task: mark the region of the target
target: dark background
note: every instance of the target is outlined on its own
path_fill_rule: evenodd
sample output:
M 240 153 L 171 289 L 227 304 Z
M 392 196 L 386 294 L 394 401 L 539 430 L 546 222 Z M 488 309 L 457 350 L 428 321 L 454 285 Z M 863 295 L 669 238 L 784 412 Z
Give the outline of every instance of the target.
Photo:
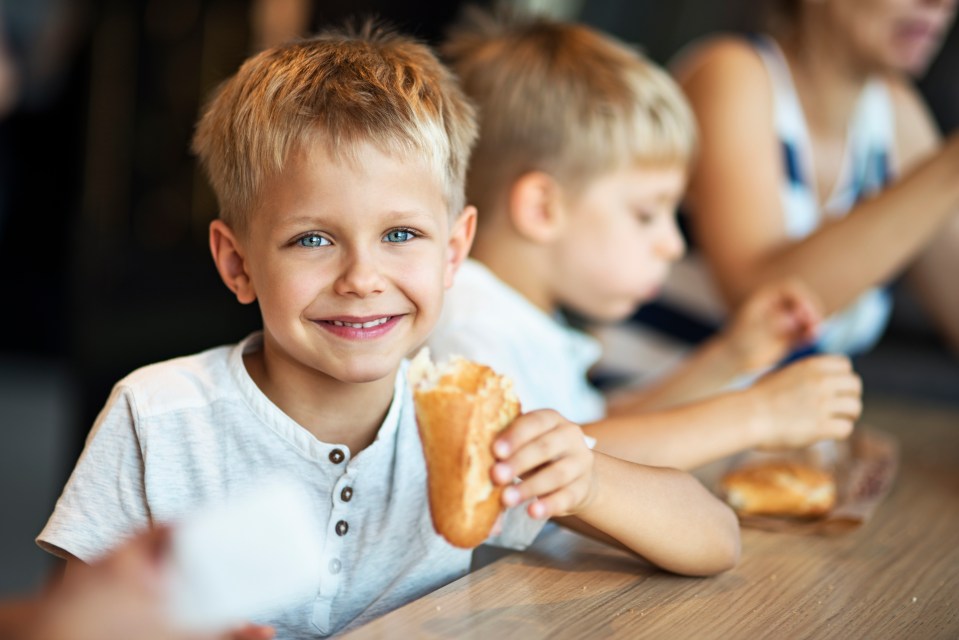
M 257 309 L 238 305 L 217 277 L 207 246 L 207 225 L 216 213 L 213 197 L 189 152 L 189 141 L 203 97 L 257 47 L 252 2 L 220 0 L 40 0 L 0 3 L 0 30 L 20 76 L 13 107 L 0 122 L 0 269 L 5 283 L 0 324 L 0 531 L 0 595 L 36 587 L 46 570 L 46 559 L 32 544 L 73 464 L 94 417 L 117 380 L 138 366 L 238 340 L 259 325 Z M 556 1 L 552 5 L 644 48 L 655 61 L 666 62 L 683 45 L 701 34 L 722 29 L 753 29 L 757 2 L 595 0 L 585 3 Z M 906 299 L 880 348 L 857 363 L 868 388 L 959 404 L 959 368 Z M 378 15 L 433 44 L 459 11 L 459 2 L 353 2 L 348 11 L 331 2 L 312 2 L 306 30 L 340 22 L 348 15 Z M 920 86 L 945 131 L 959 125 L 959 35 L 957 30 Z

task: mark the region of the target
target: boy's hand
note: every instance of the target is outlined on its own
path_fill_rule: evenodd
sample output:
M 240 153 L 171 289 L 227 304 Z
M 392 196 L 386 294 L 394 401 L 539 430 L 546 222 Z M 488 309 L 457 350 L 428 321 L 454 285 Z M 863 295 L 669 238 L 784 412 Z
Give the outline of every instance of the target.
M 527 509 L 532 518 L 542 519 L 573 514 L 580 511 L 592 501 L 595 492 L 593 468 L 593 453 L 587 446 L 581 428 L 551 410 L 540 410 L 521 415 L 497 437 L 493 444 L 493 453 L 498 462 L 490 469 L 494 484 L 507 486 L 503 492 L 503 504 L 509 508 L 534 498 Z M 515 478 L 522 479 L 518 484 L 512 484 Z
M 730 346 L 745 372 L 773 366 L 793 349 L 814 340 L 821 320 L 820 306 L 811 290 L 797 280 L 792 279 L 765 286 L 753 293 L 737 311 L 726 333 Z
M 806 358 L 762 377 L 748 393 L 755 393 L 763 410 L 760 419 L 760 448 L 792 448 L 805 446 L 822 439 L 839 439 L 848 437 L 861 413 L 861 379 L 853 370 L 848 357 L 833 355 L 825 355 Z

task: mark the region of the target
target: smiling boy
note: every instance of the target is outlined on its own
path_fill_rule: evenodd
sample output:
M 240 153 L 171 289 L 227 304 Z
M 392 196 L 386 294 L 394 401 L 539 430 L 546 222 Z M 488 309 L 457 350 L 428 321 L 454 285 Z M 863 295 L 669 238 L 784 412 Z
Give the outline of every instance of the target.
M 425 47 L 401 36 L 368 28 L 357 34 L 332 32 L 264 52 L 247 61 L 219 90 L 199 123 L 194 145 L 217 193 L 221 214 L 210 226 L 210 247 L 220 276 L 241 303 L 259 303 L 264 328 L 238 344 L 146 367 L 118 382 L 54 511 L 38 542 L 73 565 L 90 561 L 134 531 L 179 517 L 194 505 L 238 492 L 270 471 L 283 470 L 306 482 L 324 535 L 313 600 L 291 603 L 281 616 L 255 621 L 272 625 L 279 636 L 302 638 L 336 633 L 377 616 L 467 573 L 471 551 L 452 547 L 432 530 L 426 494 L 426 470 L 406 376 L 406 356 L 424 341 L 439 316 L 444 293 L 471 245 L 476 212 L 463 204 L 466 160 L 475 135 L 474 112 L 451 75 Z M 732 513 L 685 473 L 630 464 L 590 452 L 580 428 L 550 410 L 521 415 L 496 439 L 491 477 L 504 491 L 505 517 L 492 543 L 519 548 L 529 545 L 547 517 L 557 517 L 620 545 L 671 571 L 701 575 L 729 569 L 739 555 L 738 527 Z
M 241 303 L 259 302 L 264 321 L 263 348 L 244 356 L 245 366 L 258 387 L 300 425 L 319 438 L 344 444 L 358 452 L 370 444 L 391 400 L 397 363 L 425 340 L 438 315 L 443 293 L 471 239 L 474 211 L 468 210 L 450 225 L 446 202 L 427 163 L 415 158 L 398 162 L 365 142 L 358 145 L 346 161 L 332 156 L 323 143 L 294 153 L 280 175 L 266 183 L 245 230 L 237 233 L 222 219 L 211 224 L 211 248 L 222 277 Z M 318 408 L 315 397 L 325 398 Z

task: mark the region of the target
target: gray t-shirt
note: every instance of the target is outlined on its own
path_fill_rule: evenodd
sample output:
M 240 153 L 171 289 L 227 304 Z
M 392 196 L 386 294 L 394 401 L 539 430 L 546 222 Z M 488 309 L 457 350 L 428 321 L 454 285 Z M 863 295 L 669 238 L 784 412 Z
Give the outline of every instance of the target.
M 324 526 L 322 573 L 316 576 L 316 596 L 312 601 L 293 603 L 281 616 L 253 621 L 276 627 L 278 638 L 303 638 L 336 633 L 368 621 L 467 573 L 472 552 L 452 547 L 433 531 L 428 508 L 425 465 L 403 364 L 397 377 L 393 402 L 373 444 L 355 455 L 344 445 L 321 442 L 276 407 L 253 382 L 243 364 L 242 354 L 262 348 L 262 337 L 257 332 L 236 346 L 226 346 L 142 368 L 119 381 L 92 429 L 83 452 L 47 524 L 36 541 L 43 549 L 61 556 L 63 550 L 88 563 L 135 532 L 154 523 L 170 522 L 197 507 L 246 490 L 259 479 L 277 470 L 293 474 L 305 483 L 313 498 L 314 515 Z M 512 548 L 527 547 L 543 525 L 516 508 L 505 516 L 503 533 L 491 543 Z

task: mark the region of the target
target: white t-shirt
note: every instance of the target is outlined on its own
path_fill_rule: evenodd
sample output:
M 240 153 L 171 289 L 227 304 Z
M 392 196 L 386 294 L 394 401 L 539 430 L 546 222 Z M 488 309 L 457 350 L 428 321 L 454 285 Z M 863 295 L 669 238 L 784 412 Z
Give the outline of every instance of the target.
M 424 459 L 403 364 L 397 377 L 393 402 L 373 444 L 355 455 L 344 445 L 321 442 L 276 407 L 252 381 L 243 363 L 242 354 L 262 348 L 262 335 L 257 333 L 240 343 L 141 368 L 118 383 L 90 433 L 85 448 L 47 524 L 36 542 L 55 555 L 62 549 L 88 563 L 131 534 L 154 523 L 170 522 L 197 507 L 245 490 L 258 479 L 279 470 L 301 478 L 313 498 L 314 515 L 324 526 L 322 573 L 316 576 L 316 598 L 292 604 L 281 616 L 253 621 L 276 627 L 278 638 L 304 638 L 330 634 L 359 625 L 467 573 L 472 552 L 452 547 L 434 532 L 429 515 Z M 528 518 L 521 509 L 512 509 L 504 520 L 503 533 L 491 543 L 520 549 L 531 543 L 543 524 Z
M 601 393 L 588 382 L 587 373 L 601 355 L 601 345 L 590 336 L 569 326 L 562 317 L 551 317 L 499 279 L 482 264 L 474 260 L 467 260 L 462 265 L 444 301 L 443 313 L 428 342 L 435 358 L 459 355 L 487 365 L 512 379 L 524 412 L 547 408 L 556 410 L 568 420 L 582 425 L 605 417 L 605 402 Z

